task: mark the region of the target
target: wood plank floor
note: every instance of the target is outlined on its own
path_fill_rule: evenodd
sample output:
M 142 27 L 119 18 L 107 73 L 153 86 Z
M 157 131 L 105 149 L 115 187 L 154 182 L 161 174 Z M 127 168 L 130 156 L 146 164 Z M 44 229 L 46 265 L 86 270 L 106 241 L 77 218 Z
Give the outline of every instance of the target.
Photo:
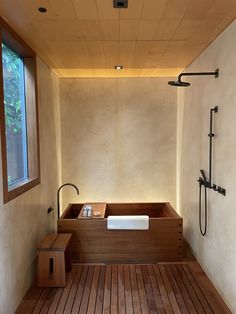
M 67 280 L 67 284 L 65 288 L 47 288 L 41 289 L 36 287 L 32 287 L 23 300 L 16 312 L 17 314 L 38 313 L 74 313 L 89 314 L 93 313 L 112 314 L 118 313 L 125 314 L 184 313 L 231 313 L 197 262 L 174 263 L 165 263 L 146 265 L 127 264 L 109 265 L 87 265 L 83 264 L 73 265 L 72 272 L 68 274 Z

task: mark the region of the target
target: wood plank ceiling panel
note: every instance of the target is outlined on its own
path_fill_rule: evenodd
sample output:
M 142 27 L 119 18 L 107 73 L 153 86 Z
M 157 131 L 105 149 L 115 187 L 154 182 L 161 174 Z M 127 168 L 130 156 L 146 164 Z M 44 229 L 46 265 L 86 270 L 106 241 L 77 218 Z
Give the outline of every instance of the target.
M 139 20 L 120 20 L 120 40 L 137 40 L 137 38 L 139 27 Z
M 114 77 L 139 76 L 171 76 L 187 67 L 236 17 L 236 0 L 129 0 L 128 9 L 114 9 L 112 0 L 23 0 L 19 3 L 15 0 L 1 0 L 0 6 L 1 14 L 28 42 L 48 65 L 53 68 L 59 76 L 110 76 Z M 124 70 L 120 71 L 113 70 L 116 64 L 124 65 Z M 37 10 L 42 6 L 47 7 L 47 13 L 43 14 Z
M 114 65 L 120 64 L 119 49 L 119 41 L 104 41 L 103 44 L 103 46 L 105 58 L 106 67 L 112 69 L 114 68 Z
M 157 29 L 157 31 L 155 35 L 155 40 L 171 40 L 176 30 L 176 29 L 181 21 L 181 19 L 177 18 L 173 19 L 161 19 Z
M 216 0 L 200 0 L 196 1 L 192 1 L 185 12 L 184 17 L 186 19 L 200 19 L 205 18 L 209 10 L 215 1 Z
M 38 21 L 38 24 L 42 32 L 46 38 L 49 42 L 56 41 L 77 41 L 84 40 L 83 34 L 80 21 L 75 19 L 76 20 L 55 20 L 51 19 L 53 20 Z
M 119 28 L 119 20 L 107 20 L 102 19 L 100 22 L 101 32 L 102 40 L 106 41 L 109 40 L 113 41 L 115 40 L 119 40 L 120 29 Z
M 141 17 L 142 12 L 144 3 L 147 0 L 129 0 L 128 3 L 128 9 L 126 9 L 120 10 L 120 18 L 121 20 L 126 19 L 140 19 Z
M 98 12 L 97 7 L 96 0 L 72 0 L 75 8 L 76 14 L 79 20 L 80 19 L 98 19 Z M 69 2 L 71 2 L 71 0 L 66 0 Z
M 60 17 L 64 19 L 75 19 L 76 17 L 76 13 L 75 8 L 72 2 L 73 1 L 63 0 L 48 0 L 49 5 L 53 11 L 55 15 L 55 16 Z
M 111 0 L 96 0 L 99 17 L 101 20 L 105 19 L 118 20 L 119 18 L 119 10 L 113 8 L 113 4 Z M 73 0 L 75 1 L 77 0 Z
M 140 20 L 137 37 L 137 40 L 154 40 L 160 23 L 160 20 L 142 20 L 144 19 Z
M 134 53 L 135 45 L 135 41 L 120 41 L 119 45 L 120 63 L 120 64 L 124 65 L 125 68 L 131 68 L 132 66 L 132 62 Z
M 104 52 L 103 45 L 101 41 L 89 41 L 88 43 L 87 41 L 87 46 L 88 50 L 92 65 L 93 68 L 98 68 L 98 69 L 107 67 L 106 66 L 105 57 Z
M 191 0 L 169 0 L 167 4 L 163 13 L 162 18 L 172 19 L 177 18 L 183 18 L 184 15 L 191 2 Z
M 143 9 L 141 17 L 143 19 L 147 19 L 151 20 L 160 19 L 162 16 L 167 4 L 168 0 L 158 0 L 160 1 L 152 0 L 145 0 L 144 2 Z
M 83 35 L 83 39 L 87 41 L 92 40 L 100 40 L 102 39 L 102 35 L 101 31 L 100 22 L 97 18 L 97 20 L 93 19 L 94 20 L 80 20 L 80 26 L 79 26 Z

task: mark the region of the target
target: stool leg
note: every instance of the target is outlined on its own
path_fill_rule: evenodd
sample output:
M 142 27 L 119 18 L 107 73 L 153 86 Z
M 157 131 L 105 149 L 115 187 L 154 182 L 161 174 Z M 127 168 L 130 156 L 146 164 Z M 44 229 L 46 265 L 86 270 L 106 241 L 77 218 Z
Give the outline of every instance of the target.
M 69 243 L 65 252 L 65 263 L 66 271 L 70 271 L 72 270 L 72 266 L 71 251 L 71 244 Z
M 38 264 L 37 283 L 38 287 L 65 287 L 65 263 L 64 252 L 59 252 L 46 251 L 42 252 L 39 252 L 38 259 Z

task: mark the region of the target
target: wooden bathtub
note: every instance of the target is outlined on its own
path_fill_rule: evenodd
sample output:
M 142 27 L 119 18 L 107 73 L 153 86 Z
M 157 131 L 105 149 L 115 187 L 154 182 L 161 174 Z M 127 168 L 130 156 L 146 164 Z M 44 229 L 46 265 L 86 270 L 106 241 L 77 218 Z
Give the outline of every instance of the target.
M 183 220 L 174 210 L 169 203 L 124 203 L 120 204 L 92 203 L 86 203 L 93 205 L 95 209 L 101 210 L 103 216 L 99 218 L 86 218 L 81 216 L 82 212 L 81 210 L 84 204 L 70 204 L 58 221 L 58 232 L 68 232 L 72 233 L 72 258 L 74 262 L 103 263 L 111 262 L 134 263 L 154 263 L 162 261 L 178 261 L 182 259 L 183 237 Z M 107 217 L 113 215 L 147 215 L 150 217 L 149 224 L 149 230 L 107 230 Z

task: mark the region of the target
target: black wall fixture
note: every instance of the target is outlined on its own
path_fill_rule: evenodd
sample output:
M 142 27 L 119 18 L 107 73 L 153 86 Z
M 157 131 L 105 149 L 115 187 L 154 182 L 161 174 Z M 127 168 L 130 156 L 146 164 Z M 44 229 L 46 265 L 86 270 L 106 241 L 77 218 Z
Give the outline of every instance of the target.
M 128 0 L 113 0 L 113 8 L 128 8 Z
M 181 81 L 181 77 L 186 76 L 215 76 L 213 77 L 218 78 L 219 76 L 219 69 L 217 69 L 213 72 L 198 72 L 186 73 L 182 73 L 178 76 L 178 80 L 176 81 L 169 81 L 168 84 L 172 86 L 181 87 L 187 87 L 191 85 L 189 82 L 185 82 Z
M 213 132 L 213 118 L 215 113 L 218 113 L 218 106 L 216 106 L 210 109 L 210 128 L 208 136 L 209 138 L 209 169 L 208 174 L 209 172 L 209 176 L 208 181 L 205 172 L 202 168 L 201 171 L 200 169 L 201 175 L 198 180 L 199 184 L 199 224 L 200 232 L 202 236 L 205 236 L 207 231 L 207 210 L 208 212 L 207 203 L 207 189 L 211 189 L 219 193 L 224 196 L 226 195 L 226 190 L 220 186 L 217 185 L 212 182 L 212 148 L 213 142 L 212 142 L 215 135 Z M 204 197 L 205 195 L 204 204 L 204 227 L 202 227 L 202 187 L 204 187 Z

